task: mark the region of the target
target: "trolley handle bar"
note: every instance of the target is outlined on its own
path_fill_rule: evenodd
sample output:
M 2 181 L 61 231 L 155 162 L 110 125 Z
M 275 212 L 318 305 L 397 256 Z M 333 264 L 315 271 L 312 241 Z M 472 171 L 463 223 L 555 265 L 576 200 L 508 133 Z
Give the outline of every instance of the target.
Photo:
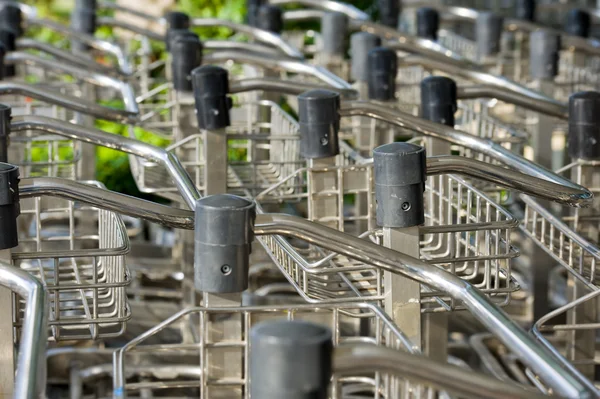
M 191 21 L 191 27 L 225 27 L 246 35 L 251 37 L 257 41 L 273 46 L 279 49 L 281 52 L 289 57 L 297 59 L 304 59 L 302 52 L 289 44 L 278 35 L 274 33 L 251 26 L 217 18 L 196 18 Z
M 342 89 L 352 89 L 350 84 L 328 70 L 322 67 L 316 66 L 300 61 L 280 58 L 278 59 L 267 58 L 245 52 L 232 50 L 203 55 L 203 60 L 206 64 L 215 63 L 220 63 L 232 60 L 241 63 L 251 64 L 259 67 L 278 71 L 282 71 L 313 76 L 329 86 Z
M 128 78 L 132 76 L 131 74 L 125 74 L 120 70 L 107 66 L 86 58 L 79 57 L 76 55 L 51 45 L 29 38 L 19 38 L 16 42 L 16 46 L 18 50 L 22 50 L 31 49 L 43 52 L 53 56 L 58 59 L 64 60 L 72 64 L 74 64 L 92 71 L 117 77 Z
M 121 12 L 130 14 L 136 17 L 145 19 L 149 22 L 159 23 L 163 24 L 164 20 L 163 18 L 154 16 L 135 9 L 129 8 L 111 1 L 101 0 L 97 2 L 98 8 L 110 9 Z
M 325 88 L 320 84 L 315 84 L 272 78 L 251 78 L 247 79 L 230 81 L 229 92 L 233 94 L 238 93 L 258 90 L 267 91 L 272 91 L 292 95 L 298 95 L 313 89 L 320 89 Z M 359 95 L 357 91 L 353 89 L 331 87 L 327 87 L 328 90 L 338 93 L 344 100 L 353 100 L 357 99 Z
M 98 129 L 72 124 L 61 120 L 39 116 L 18 116 L 13 118 L 11 125 L 11 132 L 34 130 L 41 131 L 96 145 L 118 150 L 160 164 L 165 167 L 178 189 L 184 200 L 191 209 L 195 209 L 195 203 L 201 197 L 197 188 L 178 158 L 173 154 L 162 148 L 145 143 L 131 138 L 110 134 Z
M 420 135 L 437 138 L 472 150 L 491 157 L 497 161 L 524 173 L 574 190 L 570 197 L 571 204 L 575 206 L 585 206 L 592 201 L 593 195 L 589 190 L 512 152 L 493 141 L 474 136 L 451 128 L 444 125 L 428 121 L 380 103 L 365 101 L 343 102 L 340 112 L 341 116 L 363 116 L 384 121 L 393 125 L 413 131 Z
M 367 21 L 370 20 L 369 15 L 352 5 L 347 3 L 339 2 L 328 0 L 268 0 L 268 3 L 274 5 L 301 5 L 330 12 L 336 12 L 344 14 L 350 19 Z
M 155 31 L 149 29 L 143 28 L 137 25 L 129 23 L 128 22 L 111 17 L 98 17 L 97 22 L 98 26 L 108 26 L 123 29 L 143 36 L 148 38 L 152 40 L 161 41 L 165 41 L 165 36 Z
M 588 398 L 595 397 L 595 392 L 580 381 L 586 379 L 576 371 L 564 369 L 559 361 L 543 348 L 537 344 L 533 338 L 500 309 L 486 298 L 484 294 L 462 279 L 442 269 L 406 255 L 359 238 L 302 218 L 283 214 L 257 214 L 255 228 L 255 235 L 284 235 L 300 239 L 312 244 L 338 253 L 358 261 L 370 264 L 389 272 L 403 275 L 437 290 L 448 293 L 454 299 L 461 302 L 488 330 L 493 332 L 520 360 L 537 374 L 547 386 L 551 387 L 558 395 L 571 398 Z
M 14 390 L 14 398 L 36 398 L 43 397 L 45 390 L 47 372 L 46 367 L 46 353 L 48 322 L 47 294 L 41 282 L 30 274 L 25 271 L 0 261 L 0 285 L 14 292 L 26 301 L 25 312 L 23 316 L 23 327 L 21 332 Z
M 70 75 L 78 79 L 80 79 L 101 87 L 106 87 L 114 89 L 120 92 L 126 111 L 131 114 L 130 118 L 132 123 L 137 123 L 137 117 L 133 118 L 133 114 L 139 114 L 139 110 L 132 87 L 127 83 L 113 78 L 109 76 L 89 71 L 78 66 L 67 65 L 56 60 L 46 59 L 28 53 L 18 52 L 11 52 L 5 56 L 5 63 L 10 64 L 24 63 L 23 64 L 41 67 Z
M 432 385 L 443 390 L 451 392 L 461 397 L 476 399 L 482 398 L 497 399 L 503 399 L 507 397 L 524 399 L 535 398 L 541 399 L 549 397 L 517 383 L 508 383 L 478 372 L 468 371 L 455 365 L 447 364 L 441 367 L 439 363 L 424 356 L 411 354 L 401 350 L 369 344 L 347 344 L 335 348 L 333 355 L 333 372 L 337 375 L 358 375 L 376 370 L 382 373 L 394 375 L 427 385 Z

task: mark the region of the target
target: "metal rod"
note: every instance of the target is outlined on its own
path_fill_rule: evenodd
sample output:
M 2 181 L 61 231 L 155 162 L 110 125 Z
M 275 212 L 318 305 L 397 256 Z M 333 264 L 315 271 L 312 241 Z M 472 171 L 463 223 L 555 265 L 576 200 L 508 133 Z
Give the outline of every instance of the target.
M 140 141 L 121 136 L 110 134 L 98 129 L 83 127 L 59 120 L 40 116 L 23 116 L 14 117 L 10 127 L 13 132 L 32 130 L 42 131 L 73 139 L 122 151 L 162 165 L 166 168 L 183 198 L 190 208 L 194 209 L 196 200 L 201 197 L 199 192 L 194 183 L 177 157 L 163 148 L 144 143 Z
M 494 333 L 524 364 L 528 366 L 549 386 L 558 394 L 565 397 L 580 398 L 595 397 L 595 392 L 580 381 L 586 379 L 575 371 L 567 372 L 559 362 L 543 348 L 536 344 L 532 337 L 485 297 L 481 292 L 473 288 L 469 283 L 450 273 L 435 266 L 367 241 L 301 218 L 282 214 L 258 214 L 256 220 L 255 235 L 283 235 L 297 238 L 326 249 L 331 250 L 359 261 L 374 265 L 384 270 L 404 275 L 430 287 L 447 293 L 456 300 L 461 301 L 464 305 L 489 331 Z
M 306 6 L 312 8 L 320 9 L 326 11 L 343 13 L 351 19 L 368 21 L 370 19 L 369 15 L 352 5 L 347 3 L 328 0 L 268 0 L 268 3 L 274 5 L 289 5 L 293 4 Z
M 273 78 L 251 78 L 247 79 L 237 80 L 230 82 L 229 90 L 231 94 L 257 90 L 272 91 L 292 95 L 297 95 L 309 90 L 316 89 L 321 89 L 325 87 L 321 84 L 317 84 L 298 82 L 291 80 L 284 80 Z M 358 93 L 355 89 L 332 87 L 327 87 L 327 90 L 330 90 L 340 94 L 343 99 L 350 100 L 358 99 Z
M 414 131 L 420 135 L 438 138 L 464 147 L 489 156 L 502 163 L 519 171 L 575 190 L 570 199 L 573 206 L 584 206 L 592 201 L 593 195 L 589 190 L 540 166 L 533 163 L 490 140 L 484 139 L 453 129 L 441 124 L 433 123 L 379 103 L 363 101 L 344 102 L 340 111 L 341 116 L 365 116 L 384 121 Z

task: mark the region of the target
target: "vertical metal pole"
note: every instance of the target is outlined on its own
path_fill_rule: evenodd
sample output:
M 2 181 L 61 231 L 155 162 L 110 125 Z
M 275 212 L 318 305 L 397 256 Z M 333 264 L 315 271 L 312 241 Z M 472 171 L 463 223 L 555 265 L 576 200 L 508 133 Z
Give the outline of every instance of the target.
M 13 308 L 13 295 L 9 288 L 0 287 L 0 308 L 3 314 L 0 318 L 0 397 L 7 398 L 13 397 L 15 369 L 15 360 L 14 333 L 13 320 L 14 316 L 12 312 Z M 0 260 L 6 263 L 12 264 L 11 249 L 0 250 Z

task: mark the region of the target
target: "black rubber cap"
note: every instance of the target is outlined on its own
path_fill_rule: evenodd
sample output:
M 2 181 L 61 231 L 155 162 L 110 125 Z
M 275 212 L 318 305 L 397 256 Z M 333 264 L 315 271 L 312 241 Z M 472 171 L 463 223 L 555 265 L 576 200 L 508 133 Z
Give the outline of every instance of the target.
M 198 38 L 197 34 L 189 30 L 185 29 L 174 29 L 172 30 L 168 30 L 166 34 L 166 38 L 165 42 L 167 51 L 171 52 L 171 47 L 173 42 L 181 37 L 187 37 Z
M 206 130 L 215 130 L 224 128 L 230 125 L 230 121 L 229 110 L 232 105 L 231 99 L 227 96 L 229 92 L 228 79 L 228 73 L 224 68 L 210 65 L 195 68 L 192 72 L 192 81 L 194 93 L 196 112 L 199 128 Z
M 299 122 L 301 138 L 300 155 L 307 159 L 315 159 L 336 156 L 339 152 L 338 134 L 340 126 L 340 117 L 339 113 L 340 105 L 340 99 L 339 94 L 328 90 L 318 89 L 305 92 L 298 96 L 299 116 Z
M 85 8 L 90 9 L 96 11 L 97 9 L 97 1 L 95 0 L 75 0 L 75 4 L 74 7 L 77 8 Z
M 96 11 L 92 9 L 86 8 L 76 8 L 72 11 L 71 18 L 71 28 L 76 32 L 88 34 L 93 35 L 96 30 Z
M 380 24 L 396 29 L 398 28 L 399 17 L 400 11 L 400 0 L 377 0 L 377 7 L 379 11 L 379 20 Z
M 16 32 L 19 37 L 24 34 L 23 25 L 23 16 L 21 11 L 17 3 L 4 3 L 0 9 L 0 26 L 10 28 Z
M 590 36 L 591 22 L 591 17 L 589 13 L 584 10 L 580 9 L 572 9 L 567 13 L 564 31 L 570 35 L 582 37 L 586 38 Z
M 5 67 L 6 65 L 4 60 L 6 53 L 6 48 L 3 43 L 0 42 L 0 80 L 2 80 L 6 77 L 4 75 L 5 71 Z
M 368 55 L 371 50 L 381 45 L 381 40 L 378 36 L 365 32 L 358 32 L 351 36 L 350 45 L 351 59 L 352 57 L 351 74 L 352 78 L 356 81 L 360 81 L 364 82 L 368 81 L 368 75 L 369 71 L 368 64 Z
M 447 77 L 437 76 L 430 76 L 422 80 L 420 87 L 421 95 L 421 117 L 430 121 L 446 125 L 451 127 L 455 125 L 455 119 L 454 115 L 457 110 L 457 86 L 454 80 Z
M 422 7 L 417 10 L 416 15 L 416 26 L 417 36 L 419 37 L 437 41 L 438 37 L 439 23 L 439 14 L 437 10 L 430 8 L 426 7 Z
M 530 47 L 529 61 L 529 70 L 531 78 L 536 79 L 553 80 L 557 75 L 559 71 L 559 62 L 561 46 L 559 35 L 552 31 L 542 30 L 538 30 L 530 33 L 530 43 L 536 43 Z
M 175 90 L 189 92 L 193 91 L 193 87 L 191 79 L 191 72 L 202 64 L 202 51 L 203 47 L 197 35 L 179 35 L 174 38 L 171 43 L 171 62 L 173 78 L 173 85 Z
M 247 12 L 246 20 L 248 25 L 257 27 L 258 22 L 258 14 L 259 8 L 263 5 L 267 3 L 266 0 L 246 0 Z
M 17 218 L 20 214 L 19 197 L 19 170 L 16 166 L 5 163 L 0 163 L 0 250 L 17 247 L 18 242 Z
M 176 29 L 189 29 L 191 23 L 189 15 L 183 12 L 172 11 L 164 14 L 164 18 L 167 24 L 167 30 Z
M 228 194 L 220 194 L 202 198 L 196 202 L 195 211 L 195 258 L 194 263 L 195 285 L 196 290 L 200 292 L 217 293 L 240 293 L 248 289 L 249 273 L 249 259 L 251 251 L 251 244 L 254 238 L 253 230 L 256 213 L 256 204 L 251 200 Z
M 426 173 L 426 154 L 424 148 L 410 143 L 402 142 L 395 142 L 378 147 L 373 150 L 376 200 L 376 219 L 379 226 L 394 228 L 402 228 L 416 226 L 424 223 L 424 201 L 423 194 L 425 189 Z
M 331 331 L 326 327 L 321 325 L 300 321 L 277 320 L 259 323 L 250 330 L 250 363 L 249 367 L 250 393 L 252 398 L 320 399 L 326 399 L 328 395 L 328 388 L 332 374 L 332 356 L 333 348 Z
M 519 0 L 515 2 L 515 15 L 517 19 L 533 22 L 535 20 L 536 0 Z
M 256 27 L 273 33 L 280 34 L 283 30 L 283 16 L 282 11 L 279 7 L 267 4 L 263 4 L 265 5 L 260 6 L 257 13 Z
M 8 163 L 8 142 L 10 133 L 11 111 L 11 107 L 0 103 L 0 162 L 4 163 Z
M 321 19 L 321 37 L 323 45 L 322 51 L 326 54 L 343 57 L 346 52 L 347 46 L 348 18 L 345 14 L 336 12 L 328 12 L 323 15 Z
M 9 28 L 0 28 L 0 44 L 4 45 L 5 51 L 10 52 L 16 50 L 16 43 L 17 33 L 13 30 Z M 15 65 L 4 65 L 4 77 L 14 77 L 16 74 L 16 69 Z
M 479 12 L 476 21 L 475 28 L 477 51 L 478 56 L 481 57 L 491 56 L 497 54 L 501 48 L 501 40 L 504 22 L 503 17 L 491 12 Z
M 568 141 L 568 151 L 571 159 L 596 160 L 600 159 L 600 92 L 581 92 L 571 95 L 569 102 L 569 118 Z
M 395 99 L 396 87 L 396 79 L 398 68 L 397 56 L 395 51 L 384 47 L 378 47 L 369 51 L 368 60 L 368 91 L 369 99 L 383 101 L 389 101 Z

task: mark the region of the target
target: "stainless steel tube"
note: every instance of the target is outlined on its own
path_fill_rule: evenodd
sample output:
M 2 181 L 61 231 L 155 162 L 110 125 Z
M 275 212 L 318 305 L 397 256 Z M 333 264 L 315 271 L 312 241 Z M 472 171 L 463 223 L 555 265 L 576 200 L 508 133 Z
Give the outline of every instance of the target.
M 293 73 L 309 75 L 314 77 L 329 85 L 337 88 L 350 89 L 352 88 L 350 84 L 328 70 L 322 67 L 312 65 L 301 61 L 285 59 L 271 59 L 245 52 L 238 52 L 233 50 L 208 54 L 203 57 L 207 64 L 214 62 L 219 63 L 231 60 L 277 71 L 284 71 Z
M 28 65 L 37 66 L 64 73 L 98 86 L 111 88 L 120 92 L 126 111 L 135 114 L 139 114 L 139 109 L 133 91 L 130 85 L 124 82 L 102 74 L 94 73 L 76 66 L 67 65 L 56 60 L 44 59 L 31 54 L 20 52 L 11 52 L 4 57 L 7 64 L 16 64 L 21 63 Z M 135 123 L 136 119 L 131 118 L 131 123 Z
M 298 95 L 306 91 L 314 89 L 321 89 L 325 88 L 324 85 L 299 82 L 296 82 L 292 80 L 284 80 L 272 78 L 249 78 L 247 79 L 231 81 L 229 88 L 230 94 L 257 90 L 270 91 L 292 95 Z M 353 89 L 330 87 L 326 87 L 326 89 L 340 94 L 341 97 L 346 100 L 353 100 L 358 98 L 358 92 Z
M 150 39 L 158 41 L 164 41 L 165 36 L 155 31 L 143 28 L 137 25 L 131 24 L 123 20 L 116 19 L 111 17 L 98 17 L 97 22 L 98 26 L 108 26 L 122 29 L 130 31 L 134 33 L 139 34 Z
M 268 0 L 268 3 L 274 5 L 287 5 L 296 4 L 331 12 L 336 12 L 344 14 L 351 19 L 368 21 L 370 19 L 369 15 L 352 5 L 347 3 L 328 0 Z
M 29 97 L 65 108 L 101 119 L 109 120 L 124 123 L 133 124 L 137 119 L 137 114 L 109 107 L 102 106 L 98 104 L 89 102 L 81 98 L 61 94 L 57 92 L 52 92 L 38 86 L 23 83 L 11 82 L 0 82 L 0 95 L 20 95 Z
M 196 200 L 201 197 L 198 190 L 183 166 L 175 155 L 162 148 L 129 138 L 107 133 L 99 129 L 89 128 L 50 118 L 37 116 L 14 117 L 10 127 L 12 132 L 32 130 L 42 131 L 76 140 L 122 151 L 148 160 L 164 166 L 174 182 L 183 198 L 190 208 L 194 209 Z
M 531 336 L 513 321 L 501 310 L 489 301 L 482 293 L 460 278 L 437 267 L 411 257 L 373 243 L 298 217 L 280 214 L 260 214 L 256 216 L 255 235 L 269 235 L 274 234 L 294 237 L 365 263 L 374 265 L 389 272 L 401 274 L 439 291 L 443 291 L 462 303 L 489 331 L 494 333 L 523 363 L 529 367 L 549 386 L 560 396 L 572 398 L 588 398 L 595 397 L 595 392 L 579 381 L 585 378 L 575 372 L 565 370 L 555 358 L 543 348 L 539 346 Z
M 17 294 L 26 301 L 25 313 L 23 317 L 23 326 L 20 338 L 19 351 L 14 391 L 14 398 L 36 398 L 43 397 L 46 386 L 46 361 L 45 354 L 47 342 L 47 333 L 48 327 L 47 323 L 48 315 L 46 292 L 41 282 L 26 272 L 14 266 L 0 262 L 0 285 L 9 289 Z
M 121 12 L 130 14 L 134 16 L 148 20 L 148 22 L 163 23 L 164 21 L 163 17 L 158 17 L 145 13 L 141 11 L 128 8 L 120 4 L 115 3 L 111 1 L 101 1 L 103 0 L 97 2 L 98 7 L 105 9 L 110 9 Z
M 197 19 L 193 19 L 190 26 L 197 27 L 215 27 L 220 26 L 229 28 L 237 32 L 242 33 L 251 37 L 257 41 L 276 47 L 284 54 L 291 58 L 302 59 L 304 58 L 303 54 L 297 49 L 290 45 L 278 35 L 271 32 L 250 26 L 226 20 L 214 18 L 201 18 Z
M 40 51 L 53 56 L 58 59 L 63 60 L 95 72 L 112 76 L 123 78 L 128 78 L 132 76 L 131 74 L 125 74 L 119 69 L 104 65 L 87 58 L 78 57 L 78 56 L 70 52 L 65 51 L 52 45 L 28 38 L 19 38 L 16 42 L 17 50 L 22 50 L 31 49 Z
M 519 171 L 560 185 L 575 190 L 570 199 L 572 205 L 583 206 L 592 202 L 593 195 L 589 190 L 538 165 L 510 151 L 493 141 L 474 136 L 443 125 L 431 122 L 379 103 L 365 101 L 344 102 L 339 113 L 343 116 L 364 116 L 384 121 L 389 123 L 415 132 L 420 135 L 432 137 L 447 141 L 486 155 L 502 163 Z
M 462 99 L 495 98 L 496 99 L 547 115 L 556 117 L 564 120 L 568 120 L 568 104 L 554 100 L 550 102 L 547 98 L 542 101 L 532 99 L 530 93 L 504 88 L 501 86 L 494 86 L 478 85 L 476 86 L 459 86 L 457 92 L 457 98 Z
M 335 375 L 343 376 L 347 374 L 358 375 L 375 371 L 398 376 L 411 382 L 420 383 L 455 394 L 460 397 L 477 399 L 484 398 L 495 399 L 518 398 L 524 399 L 535 398 L 548 398 L 548 396 L 533 391 L 529 388 L 518 384 L 499 380 L 484 374 L 449 364 L 441 364 L 424 356 L 416 355 L 395 349 L 378 346 L 371 344 L 348 344 L 334 348 L 333 365 L 333 371 Z
M 51 177 L 42 177 L 40 178 L 29 178 L 21 179 L 19 186 L 19 193 L 21 198 L 45 196 L 52 196 L 85 203 L 117 213 L 134 217 L 173 228 L 194 229 L 194 212 L 171 207 L 108 190 L 71 180 Z
M 242 51 L 247 51 L 253 53 L 271 57 L 274 56 L 281 56 L 281 52 L 276 48 L 258 43 L 239 42 L 228 40 L 202 40 L 203 50 L 214 51 L 225 51 L 229 50 Z

